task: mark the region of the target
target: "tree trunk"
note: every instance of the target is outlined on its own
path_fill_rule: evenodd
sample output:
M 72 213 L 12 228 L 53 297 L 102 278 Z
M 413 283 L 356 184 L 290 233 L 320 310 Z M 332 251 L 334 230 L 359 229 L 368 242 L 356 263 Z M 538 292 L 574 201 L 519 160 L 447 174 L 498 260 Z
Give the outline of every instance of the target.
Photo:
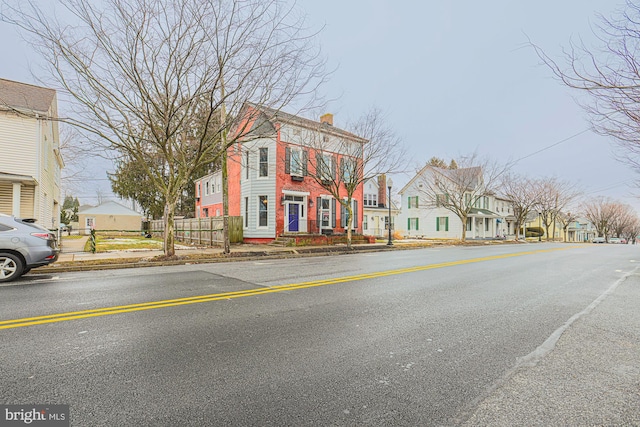
M 222 157 L 222 174 L 223 196 L 223 238 L 224 242 L 223 253 L 228 255 L 230 252 L 229 224 L 229 203 L 228 180 L 227 155 L 226 149 Z
M 348 219 L 346 226 L 347 228 L 347 247 L 348 249 L 352 249 L 352 229 L 351 225 L 353 224 L 353 211 L 351 206 L 350 199 L 349 199 L 345 207 L 346 207 Z
M 462 215 L 464 216 L 460 217 L 462 223 L 461 242 L 464 242 L 466 239 L 466 229 L 467 217 L 466 215 Z
M 175 206 L 175 202 L 171 202 L 167 201 L 165 204 L 165 210 L 164 215 L 165 219 L 164 240 L 164 252 L 165 256 L 170 257 L 175 255 L 175 233 L 174 226 Z

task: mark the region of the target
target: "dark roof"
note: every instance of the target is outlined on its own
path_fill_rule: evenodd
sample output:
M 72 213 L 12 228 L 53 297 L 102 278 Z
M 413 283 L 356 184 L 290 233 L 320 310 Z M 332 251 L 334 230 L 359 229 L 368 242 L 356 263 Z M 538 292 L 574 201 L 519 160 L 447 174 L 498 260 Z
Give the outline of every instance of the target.
M 264 113 L 268 120 L 273 123 L 276 122 L 282 122 L 297 125 L 312 130 L 325 132 L 339 137 L 346 138 L 367 144 L 368 140 L 352 133 L 333 126 L 328 124 L 294 115 L 278 110 L 272 108 L 250 103 L 248 105 Z
M 4 79 L 0 79 L 0 108 L 4 109 L 6 107 L 18 109 L 24 109 L 41 112 L 48 112 L 55 97 L 56 90 L 32 85 Z

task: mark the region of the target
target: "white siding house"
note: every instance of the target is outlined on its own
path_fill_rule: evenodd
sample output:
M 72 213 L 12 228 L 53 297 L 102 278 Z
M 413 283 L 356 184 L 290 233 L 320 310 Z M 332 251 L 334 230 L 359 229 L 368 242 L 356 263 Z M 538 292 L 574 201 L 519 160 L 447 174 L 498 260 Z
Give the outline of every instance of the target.
M 513 208 L 507 200 L 497 198 L 491 193 L 483 193 L 482 188 L 482 172 L 479 167 L 454 170 L 444 170 L 426 165 L 400 192 L 402 203 L 400 218 L 407 237 L 445 239 L 461 239 L 465 228 L 465 239 L 492 239 L 498 237 L 505 238 L 514 234 L 514 225 Z M 460 197 L 459 205 L 469 209 L 466 223 L 463 224 L 458 215 L 444 206 L 456 203 L 448 197 Z M 436 178 L 445 181 L 438 185 L 441 190 L 431 184 Z M 449 193 L 446 189 L 448 180 L 455 182 Z
M 389 207 L 391 203 L 391 216 L 392 232 L 403 228 L 398 222 L 398 218 L 399 210 L 392 201 L 389 200 L 388 189 L 385 175 L 381 175 L 377 177 L 369 179 L 364 183 L 363 194 L 363 220 L 362 227 L 364 235 L 380 237 L 388 237 Z
M 37 219 L 39 224 L 51 228 L 57 228 L 59 224 L 60 206 L 60 171 L 64 165 L 59 149 L 59 137 L 57 119 L 57 102 L 55 90 L 2 79 L 0 79 L 0 162 L 0 213 Z

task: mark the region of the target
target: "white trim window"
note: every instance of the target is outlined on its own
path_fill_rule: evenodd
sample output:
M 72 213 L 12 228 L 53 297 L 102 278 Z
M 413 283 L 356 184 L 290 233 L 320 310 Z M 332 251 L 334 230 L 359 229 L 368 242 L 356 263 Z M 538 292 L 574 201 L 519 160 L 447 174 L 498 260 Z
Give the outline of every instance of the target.
M 377 202 L 378 194 L 376 193 L 370 193 L 368 194 L 364 194 L 364 198 L 363 202 L 364 206 L 377 207 L 378 207 L 378 200 Z
M 266 147 L 262 147 L 260 148 L 259 149 L 259 177 L 261 178 L 268 177 L 269 164 L 268 161 L 268 148 Z
M 264 195 L 260 195 L 262 196 L 258 196 L 258 227 L 264 228 L 268 226 L 268 196 Z

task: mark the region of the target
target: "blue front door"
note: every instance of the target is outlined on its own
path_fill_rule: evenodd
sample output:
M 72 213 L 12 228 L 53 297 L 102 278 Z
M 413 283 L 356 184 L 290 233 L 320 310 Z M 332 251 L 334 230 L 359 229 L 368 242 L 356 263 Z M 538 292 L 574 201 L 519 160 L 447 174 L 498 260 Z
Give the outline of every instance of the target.
M 287 206 L 289 206 L 289 224 L 288 231 L 292 232 L 296 232 L 299 231 L 299 205 L 297 204 L 291 203 Z

